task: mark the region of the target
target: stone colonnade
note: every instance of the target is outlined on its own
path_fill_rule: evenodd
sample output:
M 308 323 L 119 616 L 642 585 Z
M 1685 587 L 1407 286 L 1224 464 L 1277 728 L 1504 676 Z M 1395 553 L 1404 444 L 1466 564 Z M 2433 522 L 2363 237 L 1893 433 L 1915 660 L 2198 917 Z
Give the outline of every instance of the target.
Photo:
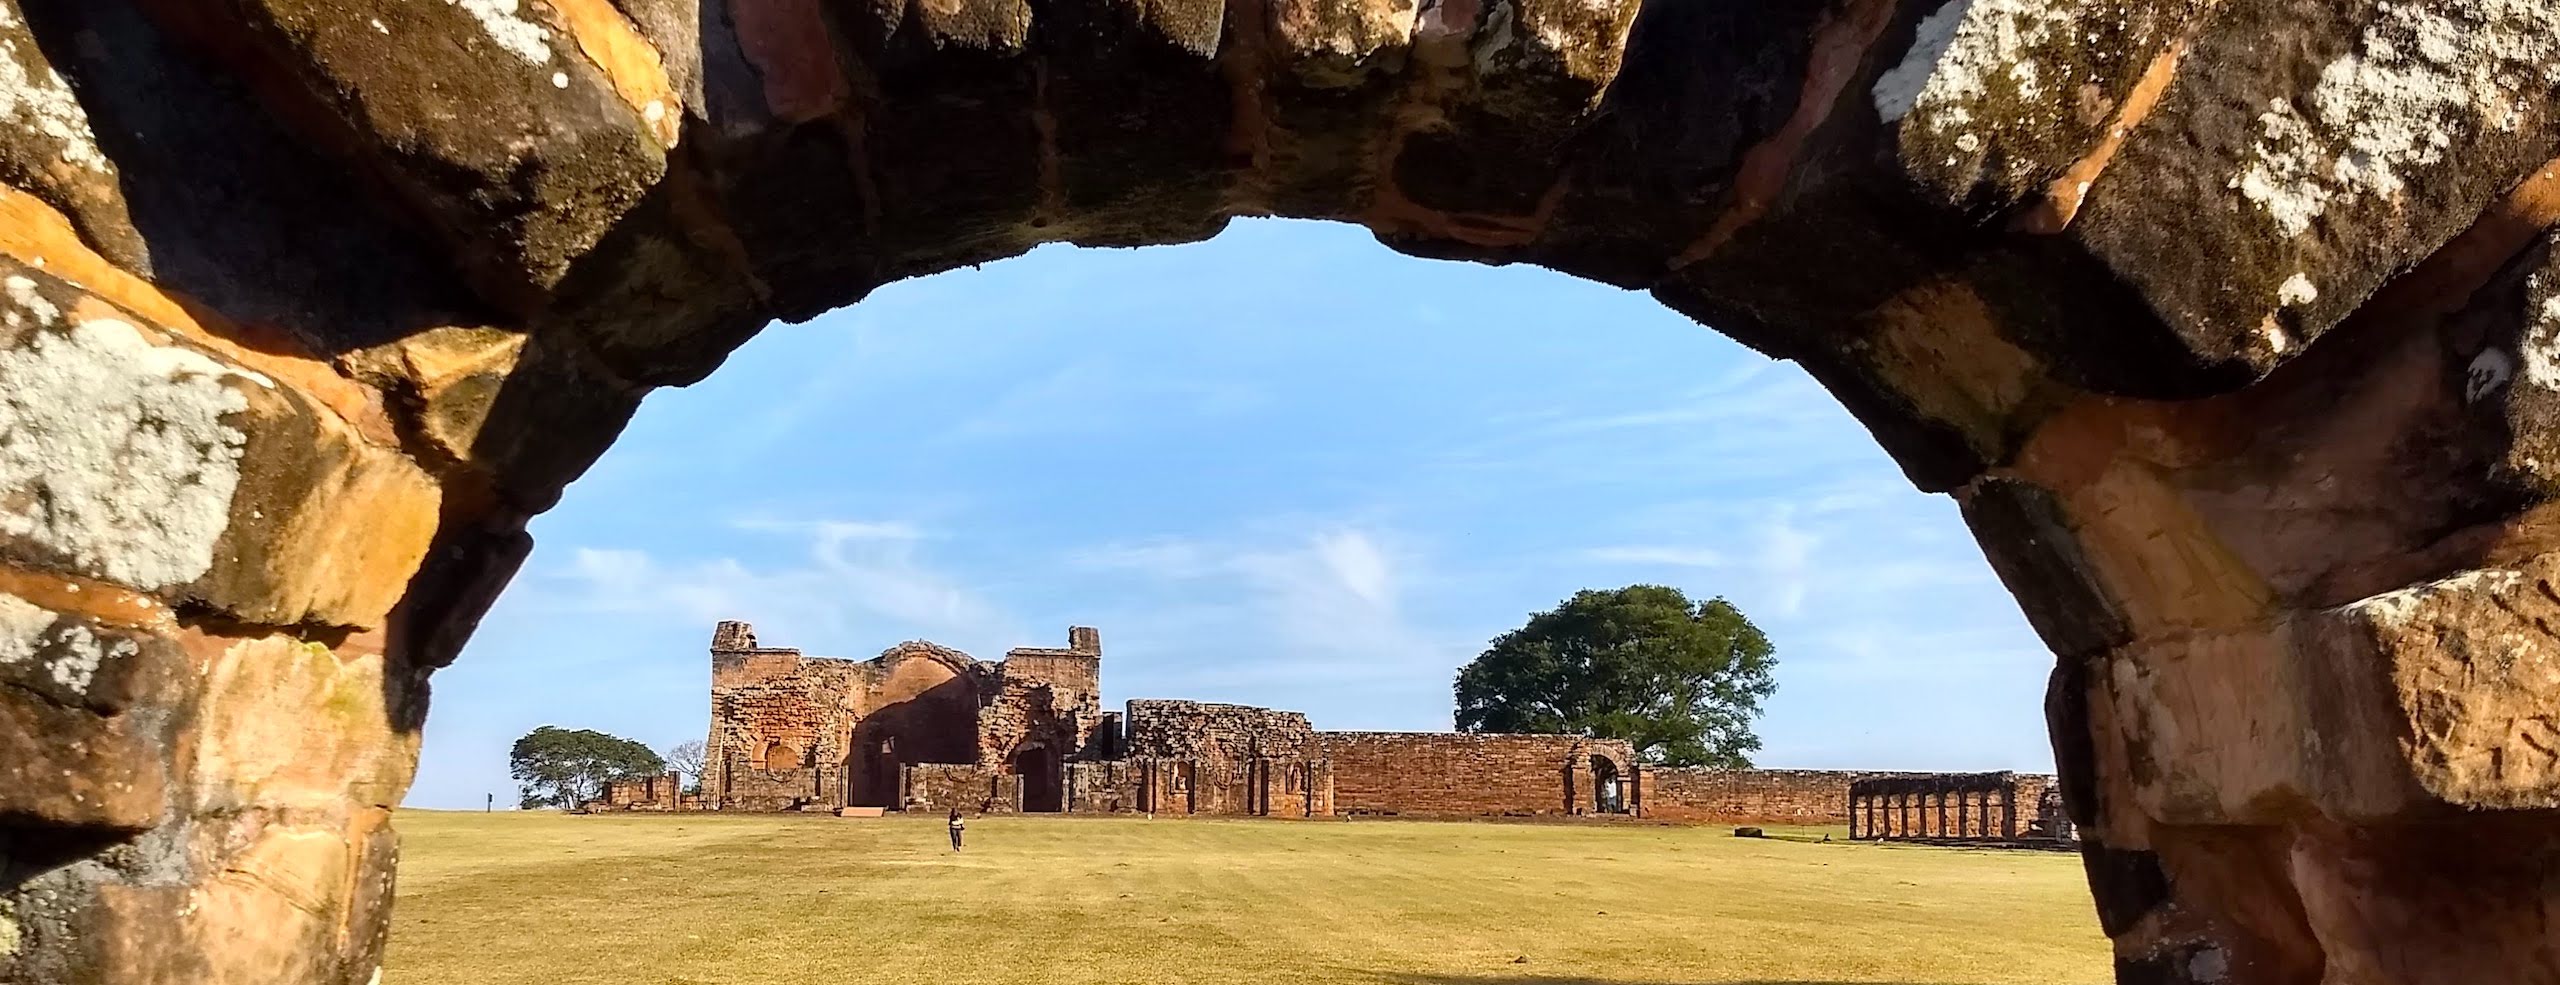
M 1867 779 L 1853 783 L 1848 792 L 1850 839 L 1855 840 L 1951 839 L 1960 840 L 2014 840 L 2020 837 L 2017 787 L 2013 773 L 1981 773 Z

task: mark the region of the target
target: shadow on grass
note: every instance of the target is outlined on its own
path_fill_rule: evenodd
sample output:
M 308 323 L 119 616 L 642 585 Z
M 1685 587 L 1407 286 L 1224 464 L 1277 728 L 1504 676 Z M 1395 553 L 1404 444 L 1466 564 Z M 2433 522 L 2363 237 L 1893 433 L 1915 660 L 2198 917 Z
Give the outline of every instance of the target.
M 1399 972 L 1380 973 L 1380 978 L 1395 985 L 1639 985 L 1622 979 L 1574 975 L 1508 974 L 1454 974 Z M 1696 982 L 1691 985 L 1930 985 L 1916 982 L 1779 980 L 1754 979 L 1742 980 L 1718 980 Z

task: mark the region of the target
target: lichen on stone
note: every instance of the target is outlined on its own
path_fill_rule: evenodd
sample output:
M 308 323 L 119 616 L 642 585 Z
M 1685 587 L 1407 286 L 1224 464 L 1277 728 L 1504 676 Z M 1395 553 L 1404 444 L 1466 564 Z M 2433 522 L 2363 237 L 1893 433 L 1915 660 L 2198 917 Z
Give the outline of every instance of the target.
M 0 120 L 38 135 L 57 146 L 55 151 L 63 162 L 98 174 L 109 171 L 109 163 L 98 147 L 86 113 L 63 78 L 33 53 L 21 38 L 26 30 L 12 3 L 0 2 Z
M 0 532 L 65 559 L 72 570 L 151 591 L 191 582 L 210 568 L 216 543 L 226 528 L 247 436 L 224 419 L 248 408 L 247 397 L 223 379 L 253 379 L 190 349 L 152 344 L 133 325 L 114 319 L 94 319 L 66 331 L 35 331 L 18 349 L 0 353 Z
M 457 4 L 474 17 L 488 36 L 500 46 L 532 64 L 547 64 L 553 56 L 548 30 L 519 16 L 520 0 L 445 0 L 450 4 Z
M 85 693 L 95 678 L 95 674 L 108 660 L 129 658 L 138 654 L 139 648 L 132 640 L 122 638 L 100 639 L 85 625 L 73 623 L 62 626 L 55 634 L 53 651 L 55 655 L 49 666 L 52 679 L 76 693 Z
M 32 662 L 40 648 L 40 637 L 57 619 L 56 613 L 11 595 L 0 594 L 0 665 L 14 665 Z
M 82 623 L 62 621 L 56 613 L 11 595 L 0 594 L 0 665 L 20 665 L 43 660 L 47 675 L 56 683 L 76 694 L 85 694 L 106 662 L 138 655 L 140 647 L 129 638 L 100 638 Z
M 2295 272 L 2278 287 L 2277 299 L 2280 307 L 2291 307 L 2311 303 L 2319 297 L 2319 291 L 2303 272 Z
M 4 291 L 9 306 L 0 310 L 5 313 L 7 326 L 13 328 L 22 327 L 31 317 L 36 325 L 51 325 L 59 321 L 59 308 L 36 290 L 37 286 L 32 279 L 17 275 L 12 275 L 0 280 L 0 291 Z
M 1981 102 L 2001 88 L 2021 103 L 2032 103 L 2044 97 L 2044 77 L 2036 59 L 2037 50 L 2059 41 L 2070 41 L 2082 10 L 2080 4 L 2055 0 L 1952 0 L 1920 21 L 1913 46 L 1895 67 L 1881 75 L 1871 91 L 1880 118 L 1893 123 L 1917 111 L 1934 131 L 1960 130 L 1973 123 L 1997 124 L 2005 121 L 1981 120 L 1976 114 Z
M 2560 390 L 2560 286 L 2540 273 L 2528 278 L 2528 303 L 2517 345 L 2525 381 L 2544 389 Z
M 2464 571 L 2439 579 L 2368 597 L 2344 607 L 2380 625 L 2389 626 L 2405 625 L 2431 604 L 2466 593 L 2494 594 L 2509 591 L 2524 582 L 2524 575 L 2516 570 L 2501 568 L 2484 568 Z
M 1887 123 L 1897 122 L 1915 108 L 1939 61 L 1953 41 L 1972 0 L 1950 0 L 1946 4 L 1924 17 L 1917 25 L 1913 44 L 1895 67 L 1881 74 L 1872 89 L 1871 95 L 1879 117 Z
M 2327 63 L 2306 99 L 2275 98 L 2258 118 L 2260 132 L 2244 168 L 2230 183 L 2289 236 L 2301 235 L 2336 202 L 2367 197 L 2390 199 L 2401 195 L 2419 170 L 2443 161 L 2450 150 L 2487 131 L 2512 131 L 2521 123 L 2524 105 L 2547 98 L 2560 57 L 2560 5 L 2544 0 L 2457 0 L 2439 3 L 2385 2 L 2349 52 Z

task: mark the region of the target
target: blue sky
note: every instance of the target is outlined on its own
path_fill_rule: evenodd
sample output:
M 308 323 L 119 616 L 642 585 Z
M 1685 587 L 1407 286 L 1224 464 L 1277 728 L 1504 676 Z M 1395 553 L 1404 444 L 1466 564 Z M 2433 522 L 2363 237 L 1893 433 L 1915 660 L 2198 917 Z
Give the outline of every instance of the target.
M 865 658 L 903 639 L 928 638 L 989 658 L 1015 645 L 1062 645 L 1070 623 L 1102 629 L 1106 703 L 1153 696 L 1240 702 L 1306 711 L 1321 729 L 1448 729 L 1453 672 L 1492 637 L 1581 588 L 1654 581 L 1735 600 L 1776 642 L 1780 690 L 1765 708 L 1761 766 L 2050 770 L 2039 710 L 2047 657 L 1944 498 L 1916 493 L 1858 425 L 1792 364 L 1771 362 L 1637 294 L 1529 267 L 1497 268 L 1401 257 L 1347 225 L 1242 220 L 1210 243 L 1130 251 L 1046 247 L 1025 257 L 883 288 L 857 307 L 766 331 L 702 385 L 653 394 L 613 451 L 533 526 L 538 548 L 456 665 L 438 674 L 413 806 L 478 807 L 487 792 L 512 802 L 504 756 L 514 738 L 540 724 L 602 729 L 664 748 L 707 727 L 707 641 L 715 619 L 748 619 L 766 644 Z

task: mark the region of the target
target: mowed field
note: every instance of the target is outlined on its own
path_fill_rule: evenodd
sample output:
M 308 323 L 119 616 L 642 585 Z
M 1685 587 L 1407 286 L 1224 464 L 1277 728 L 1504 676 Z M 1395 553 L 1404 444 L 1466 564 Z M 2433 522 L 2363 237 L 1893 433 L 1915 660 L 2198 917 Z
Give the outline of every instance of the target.
M 949 852 L 939 817 L 486 814 L 402 811 L 400 889 L 384 981 L 396 985 L 766 985 L 1118 985 L 1284 983 L 1407 985 L 1619 985 L 1623 983 L 2096 983 L 2110 980 L 2110 965 L 2074 855 L 1734 839 L 1729 829 L 1593 824 L 996 817 L 972 819 L 966 853 Z

